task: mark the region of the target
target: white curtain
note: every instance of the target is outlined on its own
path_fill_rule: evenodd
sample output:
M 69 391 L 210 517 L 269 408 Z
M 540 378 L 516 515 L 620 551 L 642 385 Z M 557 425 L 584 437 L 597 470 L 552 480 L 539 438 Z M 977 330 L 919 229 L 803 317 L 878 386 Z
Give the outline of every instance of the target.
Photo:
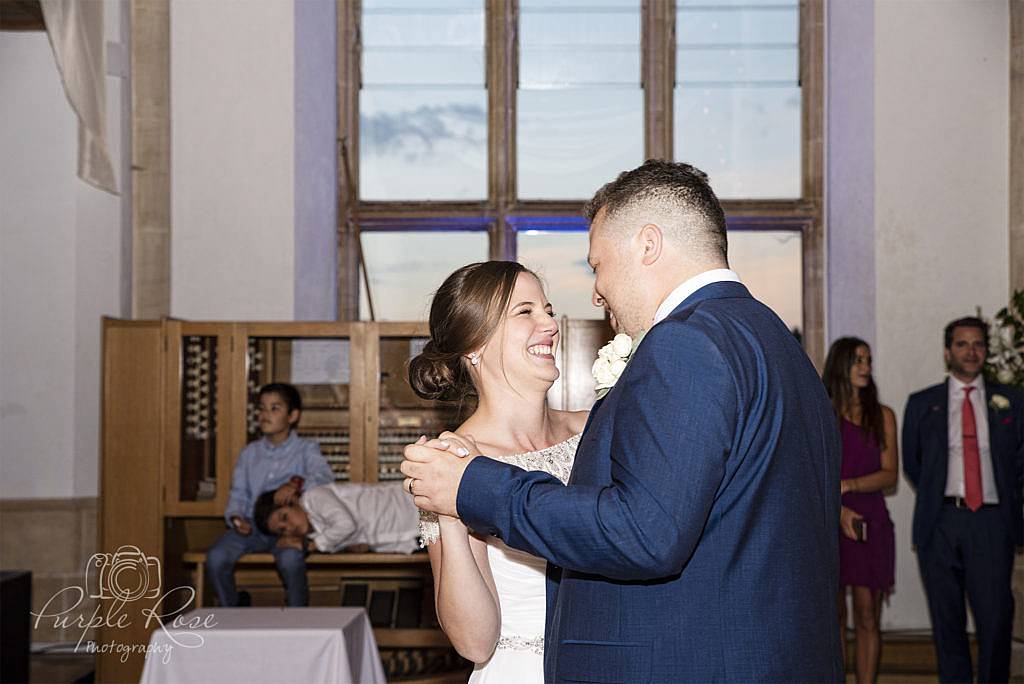
M 78 139 L 78 176 L 87 183 L 113 194 L 118 193 L 106 139 L 106 58 L 104 28 L 104 2 L 100 0 L 41 0 L 46 28 L 67 97 L 79 120 Z

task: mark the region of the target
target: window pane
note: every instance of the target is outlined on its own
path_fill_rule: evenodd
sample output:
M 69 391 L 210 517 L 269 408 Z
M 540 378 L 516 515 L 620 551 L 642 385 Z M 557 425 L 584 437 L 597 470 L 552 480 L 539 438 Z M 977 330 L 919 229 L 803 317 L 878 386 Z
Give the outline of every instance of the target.
M 523 1 L 520 13 L 519 87 L 517 97 L 517 174 L 518 196 L 523 199 L 584 199 L 623 170 L 637 165 L 643 158 L 643 95 L 640 86 L 640 4 L 638 0 L 560 0 L 556 2 Z
M 795 231 L 730 231 L 728 235 L 728 258 L 731 268 L 738 273 L 741 279 L 754 296 L 774 310 L 791 330 L 802 330 L 802 235 Z
M 458 268 L 467 264 L 487 260 L 488 240 L 486 232 L 452 231 L 432 231 L 428 232 L 363 232 L 362 244 L 370 281 L 377 320 L 406 321 L 428 320 L 431 297 L 448 275 Z M 361 296 L 360 313 L 363 320 L 369 319 L 369 306 L 361 279 L 360 284 Z
M 690 162 L 707 172 L 719 198 L 792 198 L 801 196 L 801 91 L 799 81 L 799 8 L 796 0 L 782 0 L 746 6 L 735 0 L 682 2 L 677 13 L 678 47 L 676 73 L 674 154 L 677 160 Z
M 360 104 L 360 144 L 362 155 L 360 174 L 360 197 L 364 200 L 440 200 L 483 199 L 487 194 L 486 143 L 486 95 L 482 90 L 397 88 L 393 90 L 363 90 Z
M 558 316 L 564 315 L 574 319 L 604 319 L 604 310 L 592 305 L 593 274 L 586 261 L 588 249 L 588 233 L 580 231 L 557 231 L 527 230 L 517 233 L 518 261 L 537 273 L 542 280 L 546 294 Z
M 484 199 L 487 193 L 487 99 L 485 82 L 484 11 L 481 0 L 434 0 L 430 2 L 379 0 L 364 2 L 362 16 L 362 88 L 360 94 L 360 197 L 364 200 L 461 200 Z

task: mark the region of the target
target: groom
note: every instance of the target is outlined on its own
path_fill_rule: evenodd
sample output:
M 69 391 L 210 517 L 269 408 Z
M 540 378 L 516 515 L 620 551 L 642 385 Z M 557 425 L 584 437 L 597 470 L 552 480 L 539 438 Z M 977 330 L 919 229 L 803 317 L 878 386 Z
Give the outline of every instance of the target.
M 843 677 L 835 604 L 837 594 L 840 450 L 835 418 L 821 382 L 806 355 L 782 321 L 752 296 L 727 266 L 726 217 L 704 174 L 690 165 L 651 160 L 604 186 L 584 209 L 591 223 L 589 261 L 595 273 L 594 304 L 608 308 L 627 334 L 647 333 L 612 390 L 593 406 L 567 487 L 545 473 L 527 471 L 480 456 L 467 459 L 423 445 L 408 445 L 403 466 L 420 508 L 462 518 L 475 531 L 499 537 L 511 546 L 544 558 L 557 567 L 550 575 L 545 646 L 546 682 L 656 682 L 737 681 L 836 682 Z

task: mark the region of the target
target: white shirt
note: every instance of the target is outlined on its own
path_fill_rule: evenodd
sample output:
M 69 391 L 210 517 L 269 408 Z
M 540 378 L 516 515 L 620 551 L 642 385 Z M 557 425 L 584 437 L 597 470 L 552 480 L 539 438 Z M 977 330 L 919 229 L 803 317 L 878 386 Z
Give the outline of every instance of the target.
M 983 500 L 984 504 L 995 504 L 999 503 L 991 458 L 984 378 L 980 375 L 969 384 L 965 383 L 950 375 L 948 379 L 948 429 L 949 451 L 947 477 L 945 495 L 953 497 L 965 497 L 963 450 L 963 404 L 965 396 L 964 388 L 968 386 L 976 387 L 969 396 L 974 413 L 980 461 Z
M 309 536 L 320 551 L 334 553 L 349 546 L 367 544 L 373 552 L 390 553 L 411 553 L 419 549 L 419 512 L 403 489 L 401 482 L 387 483 L 340 483 L 336 482 L 311 488 L 300 497 L 300 505 L 306 511 L 311 527 Z
M 701 273 L 685 281 L 674 289 L 659 306 L 653 320 L 652 326 L 665 319 L 671 312 L 696 291 L 705 286 L 715 282 L 741 282 L 738 274 L 729 269 L 713 269 Z

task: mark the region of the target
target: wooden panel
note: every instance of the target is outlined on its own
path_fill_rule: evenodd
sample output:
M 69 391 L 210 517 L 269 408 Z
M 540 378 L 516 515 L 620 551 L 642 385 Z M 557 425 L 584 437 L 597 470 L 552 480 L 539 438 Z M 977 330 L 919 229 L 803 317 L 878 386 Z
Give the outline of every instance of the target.
M 349 399 L 350 421 L 349 431 L 350 435 L 349 462 L 350 480 L 354 482 L 364 482 L 367 427 L 367 419 L 368 407 L 366 381 L 366 325 L 358 324 L 352 328 L 350 347 L 350 386 Z
M 46 31 L 42 8 L 39 0 L 1 0 L 0 5 L 0 31 Z
M 181 321 L 169 320 L 164 324 L 163 361 L 163 369 L 165 381 L 162 398 L 165 424 L 166 428 L 163 434 L 164 472 L 163 488 L 164 509 L 168 515 L 184 514 L 188 509 L 181 510 L 177 507 L 180 500 L 181 464 L 180 460 L 181 444 L 179 427 L 181 423 L 181 370 L 180 366 L 181 352 Z
M 408 648 L 413 647 L 428 647 L 447 648 L 452 646 L 443 631 L 431 629 L 374 629 L 375 640 L 379 648 L 398 647 Z
M 163 428 L 163 368 L 161 362 L 164 340 L 160 322 L 130 322 L 103 319 L 103 353 L 99 541 L 99 552 L 112 554 L 125 545 L 137 547 L 145 556 L 159 559 L 163 556 L 161 491 L 161 432 Z M 126 602 L 119 612 L 125 616 L 123 628 L 101 627 L 98 639 L 99 644 L 146 645 L 154 624 L 147 628 L 140 610 L 157 607 L 156 599 L 144 598 Z M 98 682 L 117 682 L 138 681 L 144 662 L 142 653 L 132 653 L 122 661 L 120 652 L 97 654 Z M 103 600 L 103 613 L 114 609 L 112 600 Z M 150 577 L 150 588 L 159 576 Z
M 380 337 L 394 336 L 395 337 L 429 337 L 429 324 L 426 322 L 382 322 L 377 324 Z
M 331 321 L 315 322 L 300 322 L 289 321 L 285 322 L 268 322 L 244 323 L 248 337 L 347 337 L 351 334 L 352 324 Z
M 562 406 L 564 410 L 576 411 L 590 409 L 596 399 L 594 388 L 595 383 L 591 370 L 598 351 L 605 343 L 614 337 L 614 332 L 606 320 L 578 320 L 568 319 L 565 323 L 562 340 L 564 355 L 562 371 Z
M 223 464 L 218 461 L 218 479 L 223 478 L 224 486 L 218 486 L 218 512 L 221 516 L 226 510 L 235 466 L 242 450 L 247 445 L 248 359 L 248 326 L 234 323 L 231 327 L 232 350 L 230 380 L 229 378 L 231 399 L 230 414 L 225 414 L 228 422 L 220 424 L 221 434 L 227 437 L 227 449 Z
M 380 323 L 367 323 L 364 328 L 363 349 L 363 389 L 358 398 L 364 405 L 362 446 L 363 462 L 363 482 L 377 482 L 379 471 L 378 457 L 379 453 L 380 407 L 381 392 L 380 385 L 381 373 L 380 352 Z

